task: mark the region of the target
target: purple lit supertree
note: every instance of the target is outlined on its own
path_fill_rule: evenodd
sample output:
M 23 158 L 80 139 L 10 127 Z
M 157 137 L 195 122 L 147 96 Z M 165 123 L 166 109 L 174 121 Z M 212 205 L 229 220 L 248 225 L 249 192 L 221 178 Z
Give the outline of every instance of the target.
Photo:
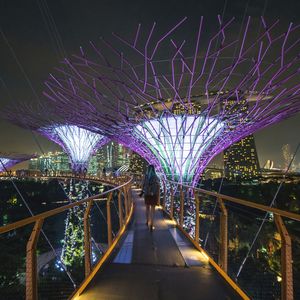
M 28 160 L 33 157 L 33 155 L 19 154 L 10 154 L 0 153 L 0 172 L 6 172 L 8 169 L 21 162 Z
M 195 38 L 188 40 L 182 37 L 191 37 L 191 26 L 184 27 L 188 18 L 183 19 L 161 35 L 154 24 L 144 36 L 139 24 L 132 39 L 123 38 L 115 34 L 113 39 L 109 41 L 102 39 L 100 47 L 91 42 L 91 47 L 87 49 L 80 48 L 80 53 L 69 59 L 65 59 L 57 74 L 51 74 L 45 84 L 47 89 L 43 94 L 56 104 L 71 108 L 76 104 L 78 125 L 96 132 L 106 130 L 119 142 L 142 155 L 149 163 L 153 163 L 162 174 L 169 179 L 194 186 L 198 183 L 201 174 L 212 158 L 234 143 L 258 130 L 296 114 L 300 109 L 299 93 L 300 85 L 298 80 L 300 68 L 300 26 L 291 24 L 283 32 L 277 21 L 268 25 L 263 17 L 253 21 L 248 17 L 240 30 L 236 30 L 236 24 L 234 18 L 224 22 L 218 15 L 214 32 L 211 35 L 204 25 L 204 17 L 200 18 Z M 186 200 L 185 226 L 189 232 L 193 232 L 193 201 Z
M 277 21 L 268 25 L 263 17 L 257 22 L 248 17 L 242 29 L 243 34 L 237 34 L 234 18 L 223 23 L 219 15 L 214 33 L 210 35 L 204 28 L 204 17 L 200 18 L 198 29 L 193 39 L 188 42 L 182 38 L 187 17 L 161 35 L 157 33 L 155 22 L 147 35 L 142 35 L 140 24 L 132 40 L 128 40 L 115 34 L 112 41 L 103 40 L 100 47 L 91 42 L 91 48 L 86 50 L 80 49 L 80 54 L 64 60 L 62 68 L 58 68 L 59 73 L 55 75 L 51 74 L 46 82 L 47 90 L 43 93 L 57 105 L 63 103 L 67 110 L 76 104 L 78 116 L 79 125 L 96 132 L 109 131 L 117 141 L 136 151 L 162 171 L 167 178 L 177 181 L 196 185 L 202 172 L 212 158 L 235 142 L 262 128 L 286 118 L 298 112 L 300 108 L 299 94 L 300 86 L 298 81 L 300 61 L 299 50 L 299 26 L 291 24 L 282 33 Z M 191 37 L 190 26 L 187 26 L 188 37 Z
M 83 171 L 88 165 L 89 160 L 92 155 L 98 148 L 107 143 L 109 139 L 101 134 L 92 132 L 71 123 L 71 113 L 58 113 L 62 108 L 58 105 L 54 107 L 50 105 L 41 104 L 33 106 L 23 104 L 16 107 L 5 110 L 3 117 L 24 128 L 38 132 L 61 146 L 68 155 L 71 165 L 73 171 L 78 172 Z M 56 264 L 59 269 L 62 269 L 61 262 L 68 267 L 76 269 L 82 262 L 84 255 L 84 228 L 83 219 L 85 208 L 85 204 L 84 206 L 71 208 L 67 214 L 65 222 L 65 230 L 64 238 L 62 242 L 62 251 L 60 259 Z M 75 202 L 87 197 L 89 195 L 88 186 L 88 182 L 79 180 L 71 179 L 61 185 L 70 202 Z M 74 111 L 77 108 L 73 107 Z
M 17 125 L 21 126 L 23 128 L 32 130 L 46 137 L 61 146 L 65 153 L 67 153 L 73 171 L 83 171 L 88 165 L 89 160 L 94 152 L 110 140 L 102 134 L 96 133 L 80 127 L 71 122 L 71 116 L 65 112 L 61 112 L 61 108 L 59 106 L 53 107 L 44 105 L 23 105 L 25 104 L 10 109 L 6 109 L 3 117 Z

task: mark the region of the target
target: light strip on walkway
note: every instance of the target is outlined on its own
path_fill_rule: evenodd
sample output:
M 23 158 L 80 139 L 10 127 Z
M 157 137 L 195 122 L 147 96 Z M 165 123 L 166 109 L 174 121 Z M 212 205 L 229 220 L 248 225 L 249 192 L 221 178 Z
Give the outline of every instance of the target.
M 134 234 L 133 230 L 129 230 L 126 238 L 122 246 L 114 260 L 113 263 L 130 264 L 131 264 L 132 260 L 133 244 Z

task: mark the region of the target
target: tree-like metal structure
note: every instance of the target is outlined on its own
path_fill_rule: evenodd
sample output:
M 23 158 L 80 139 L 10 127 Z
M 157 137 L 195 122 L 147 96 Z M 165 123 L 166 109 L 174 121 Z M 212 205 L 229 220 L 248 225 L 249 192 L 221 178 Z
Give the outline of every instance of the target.
M 87 168 L 89 160 L 93 153 L 99 148 L 108 142 L 108 138 L 104 136 L 79 127 L 75 125 L 58 125 L 54 124 L 56 125 L 42 127 L 38 129 L 38 133 L 39 132 L 47 137 L 61 146 L 68 155 L 71 163 L 72 170 L 77 171 L 82 171 Z
M 8 169 L 21 162 L 28 160 L 33 157 L 33 155 L 19 154 L 10 154 L 0 153 L 0 172 L 6 172 Z
M 196 185 L 202 172 L 212 158 L 235 142 L 269 125 L 280 121 L 298 112 L 300 108 L 299 94 L 300 90 L 299 77 L 300 63 L 299 48 L 300 37 L 299 26 L 291 24 L 282 32 L 277 20 L 268 26 L 263 16 L 258 20 L 252 20 L 248 17 L 241 30 L 237 30 L 234 18 L 224 22 L 218 16 L 214 33 L 209 34 L 204 25 L 204 18 L 201 17 L 195 37 L 190 42 L 181 36 L 191 36 L 190 26 L 185 29 L 186 17 L 163 34 L 158 34 L 155 22 L 147 35 L 142 35 L 140 25 L 131 41 L 115 34 L 112 41 L 103 40 L 100 47 L 91 42 L 91 49 L 84 50 L 80 47 L 80 54 L 64 60 L 64 66 L 58 69 L 59 73 L 50 75 L 44 94 L 58 105 L 63 105 L 67 111 L 76 105 L 74 114 L 79 116 L 77 125 L 98 132 L 106 131 L 121 143 L 137 152 L 160 169 L 170 179 Z
M 49 103 L 48 105 L 44 104 L 36 105 L 19 105 L 11 109 L 6 109 L 3 117 L 17 125 L 23 128 L 32 130 L 46 137 L 61 146 L 65 153 L 68 155 L 72 170 L 76 172 L 82 171 L 86 168 L 91 157 L 94 152 L 110 140 L 102 134 L 96 133 L 86 129 L 79 127 L 71 121 L 71 115 L 61 111 L 59 106 L 55 107 Z
M 63 113 L 59 113 L 60 106 L 52 106 L 50 102 L 49 105 L 41 104 L 33 106 L 29 105 L 19 105 L 13 108 L 5 110 L 4 117 L 21 127 L 35 131 L 60 145 L 69 157 L 71 167 L 74 172 L 84 172 L 88 165 L 89 160 L 92 155 L 98 148 L 107 143 L 109 139 L 102 134 L 96 133 L 80 127 L 71 123 L 71 114 Z M 65 222 L 65 230 L 64 239 L 62 242 L 62 247 L 61 260 L 65 266 L 73 268 L 81 264 L 84 254 L 84 230 L 83 217 L 85 209 L 85 205 L 82 207 L 75 207 L 69 210 Z M 71 179 L 62 185 L 64 191 L 70 202 L 76 202 L 88 196 L 87 183 L 81 180 L 75 181 Z M 57 262 L 58 267 L 61 268 L 60 262 Z

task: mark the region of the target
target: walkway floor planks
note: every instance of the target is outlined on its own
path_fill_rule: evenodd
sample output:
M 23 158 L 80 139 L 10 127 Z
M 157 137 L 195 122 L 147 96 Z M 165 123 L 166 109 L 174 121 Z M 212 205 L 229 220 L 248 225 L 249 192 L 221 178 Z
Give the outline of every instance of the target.
M 193 253 L 194 249 L 191 245 L 189 250 L 184 237 L 180 236 L 176 239 L 176 235 L 182 235 L 176 229 L 170 228 L 164 219 L 161 211 L 157 209 L 155 220 L 155 229 L 151 234 L 145 224 L 145 209 L 143 199 L 138 197 L 137 192 L 133 192 L 133 196 L 136 204 L 132 223 L 128 231 L 130 235 L 128 238 L 124 238 L 119 250 L 110 260 L 96 275 L 81 296 L 76 299 L 83 300 L 149 300 L 175 300 L 179 299 L 190 300 L 196 300 L 201 299 L 205 300 L 240 299 L 230 287 L 208 263 L 201 259 L 201 254 L 195 253 L 189 258 L 185 253 Z M 198 263 L 193 262 L 196 256 L 200 259 Z M 192 252 L 181 253 L 180 251 L 186 251 L 187 250 Z

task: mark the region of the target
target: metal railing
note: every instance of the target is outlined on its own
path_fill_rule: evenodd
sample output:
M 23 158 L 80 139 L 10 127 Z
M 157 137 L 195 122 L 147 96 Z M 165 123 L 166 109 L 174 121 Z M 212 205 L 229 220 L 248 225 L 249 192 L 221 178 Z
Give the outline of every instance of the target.
M 176 222 L 176 226 L 185 234 L 202 253 L 207 256 L 209 261 L 239 294 L 245 299 L 249 299 L 248 295 L 253 299 L 293 299 L 296 290 L 293 284 L 293 274 L 300 271 L 293 269 L 293 261 L 291 237 L 287 227 L 299 228 L 300 215 L 292 212 L 285 211 L 275 208 L 213 192 L 202 189 L 180 184 L 170 181 L 162 182 L 161 205 L 170 218 Z M 247 249 L 252 240 L 251 231 L 255 232 L 267 212 L 270 216 L 267 221 L 268 232 L 262 233 L 277 239 L 278 244 L 275 250 L 266 250 L 268 259 L 261 259 L 264 254 L 257 246 L 251 258 L 252 264 L 243 262 L 240 252 L 242 240 L 248 239 L 248 243 L 244 243 Z M 251 291 L 251 278 L 255 277 L 254 266 L 267 277 L 273 278 L 268 286 L 262 286 L 260 293 Z M 242 262 L 246 270 L 241 278 L 237 278 L 237 267 Z M 246 237 L 242 238 L 237 234 L 243 231 L 246 232 Z M 280 252 L 280 260 L 273 258 Z M 275 261 L 279 269 L 272 265 Z M 252 283 L 257 285 L 262 283 L 256 281 Z M 239 285 L 246 293 L 239 290 Z M 239 247 L 233 244 L 239 242 Z
M 107 249 L 98 263 L 102 264 L 103 258 L 111 252 L 113 247 L 124 231 L 127 224 L 131 216 L 133 206 L 131 192 L 132 177 L 126 176 L 114 177 L 104 176 L 100 178 L 85 176 L 79 178 L 82 180 L 88 180 L 100 183 L 105 183 L 114 187 L 102 193 L 56 208 L 28 218 L 0 227 L 0 235 L 13 232 L 30 224 L 34 224 L 32 231 L 26 245 L 26 270 L 25 274 L 26 288 L 26 299 L 38 299 L 38 281 L 37 246 L 44 222 L 49 218 L 70 210 L 80 206 L 85 208 L 83 221 L 84 225 L 84 278 L 89 277 L 92 272 L 98 267 L 96 264 L 93 270 L 92 256 L 92 239 L 90 219 L 91 210 L 94 204 L 100 201 L 106 201 L 105 217 L 107 236 Z M 54 176 L 43 176 L 47 179 L 51 178 L 74 179 L 73 174 L 54 174 Z M 112 224 L 112 206 L 116 211 L 115 215 L 118 217 L 118 225 Z M 41 173 L 31 172 L 27 172 L 23 177 L 38 177 Z M 117 227 L 117 233 L 113 235 L 113 227 Z

